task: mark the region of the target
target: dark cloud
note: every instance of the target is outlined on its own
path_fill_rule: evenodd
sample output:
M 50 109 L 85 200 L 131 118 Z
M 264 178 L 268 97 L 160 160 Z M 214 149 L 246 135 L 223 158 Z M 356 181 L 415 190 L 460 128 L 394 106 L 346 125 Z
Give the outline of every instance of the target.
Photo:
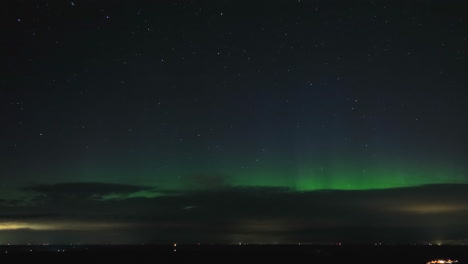
M 151 191 L 152 188 L 143 186 L 119 184 L 86 182 L 80 183 L 69 183 L 47 184 L 36 185 L 24 187 L 23 190 L 37 193 L 44 198 L 44 197 L 53 199 L 74 198 L 86 199 L 93 198 L 93 199 L 102 198 L 107 195 L 127 195 L 141 191 Z
M 229 186 L 229 185 L 226 181 L 227 178 L 226 175 L 214 174 L 204 174 L 200 173 L 198 174 L 191 174 L 184 176 L 183 180 L 183 184 L 189 189 L 208 189 L 225 188 Z
M 0 206 L 10 206 L 19 205 L 24 202 L 20 200 L 8 199 L 0 199 Z
M 111 193 L 128 193 L 152 189 L 147 187 L 93 184 L 62 184 L 46 186 L 35 186 L 26 188 L 47 195 L 32 205 L 21 207 L 16 206 L 12 213 L 3 217 L 2 222 L 13 222 L 25 229 L 29 227 L 34 231 L 63 233 L 67 231 L 70 237 L 82 237 L 83 232 L 99 226 L 102 230 L 88 238 L 91 241 L 100 237 L 99 233 L 108 235 L 102 237 L 120 237 L 121 242 L 164 241 L 180 241 L 195 242 L 199 240 L 207 242 L 292 242 L 373 241 L 410 241 L 451 239 L 458 240 L 468 238 L 468 225 L 464 219 L 468 219 L 468 185 L 435 185 L 405 188 L 362 191 L 344 191 L 330 190 L 301 192 L 286 188 L 254 187 L 225 187 L 217 189 L 174 193 L 152 198 L 138 197 L 118 199 L 80 199 L 63 200 L 60 194 L 68 192 L 77 193 L 82 197 L 90 197 L 95 194 L 104 195 Z M 8 212 L 8 207 L 3 207 L 4 212 Z M 31 215 L 30 219 L 25 219 L 25 215 Z
M 29 219 L 27 220 L 34 219 L 48 219 L 58 216 L 54 214 L 44 214 L 36 213 L 38 214 L 19 213 L 14 213 L 12 214 L 0 214 L 0 221 L 5 220 L 9 220 L 11 219 L 16 220 L 20 220 Z

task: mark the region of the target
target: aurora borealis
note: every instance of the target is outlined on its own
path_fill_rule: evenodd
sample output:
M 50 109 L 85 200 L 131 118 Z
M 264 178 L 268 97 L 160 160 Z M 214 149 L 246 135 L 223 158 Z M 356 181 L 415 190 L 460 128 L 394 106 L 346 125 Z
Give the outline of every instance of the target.
M 241 241 L 272 243 L 281 242 L 386 241 L 463 241 L 468 238 L 468 226 L 462 219 L 468 216 L 467 117 L 467 22 L 466 5 L 460 1 L 419 1 L 400 3 L 393 1 L 255 1 L 251 3 L 232 1 L 53 1 L 7 1 L 3 17 L 0 109 L 0 243 L 56 242 L 106 243 L 111 240 L 127 243 L 187 241 L 234 243 Z

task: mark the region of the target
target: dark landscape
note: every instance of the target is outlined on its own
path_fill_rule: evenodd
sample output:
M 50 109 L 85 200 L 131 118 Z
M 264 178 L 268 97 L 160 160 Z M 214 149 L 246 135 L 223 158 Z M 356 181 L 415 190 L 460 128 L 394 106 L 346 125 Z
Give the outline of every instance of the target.
M 179 245 L 175 246 L 171 245 L 52 245 L 45 246 L 41 245 L 33 246 L 0 246 L 1 257 L 25 256 L 63 258 L 72 260 L 76 257 L 85 257 L 91 259 L 97 257 L 104 257 L 108 260 L 118 261 L 130 258 L 161 259 L 167 260 L 172 259 L 189 258 L 193 260 L 239 260 L 260 259 L 265 260 L 288 259 L 293 260 L 306 259 L 308 263 L 343 263 L 343 261 L 358 263 L 403 263 L 424 264 L 433 260 L 458 260 L 459 264 L 467 263 L 468 257 L 468 246 L 433 246 L 411 245 L 344 245 L 340 246 L 334 245 Z

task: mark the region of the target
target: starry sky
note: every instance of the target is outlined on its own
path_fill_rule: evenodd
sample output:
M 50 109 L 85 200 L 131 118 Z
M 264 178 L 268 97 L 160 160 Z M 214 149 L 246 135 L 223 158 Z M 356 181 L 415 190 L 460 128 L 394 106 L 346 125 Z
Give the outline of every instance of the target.
M 457 243 L 468 239 L 468 224 L 461 220 L 468 217 L 467 69 L 468 5 L 462 1 L 306 1 L 198 1 L 22 0 L 7 1 L 1 11 L 0 148 L 0 243 L 42 243 L 46 242 L 107 243 L 174 242 L 267 243 L 361 241 L 450 241 Z

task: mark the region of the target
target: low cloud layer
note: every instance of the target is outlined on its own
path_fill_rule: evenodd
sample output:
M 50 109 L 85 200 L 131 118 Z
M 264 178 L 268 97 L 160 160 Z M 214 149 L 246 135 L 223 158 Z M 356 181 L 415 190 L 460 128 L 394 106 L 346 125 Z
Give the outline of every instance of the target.
M 142 186 L 98 183 L 65 183 L 59 184 L 30 186 L 23 189 L 31 195 L 28 203 L 10 203 L 5 200 L 0 203 L 0 233 L 12 243 L 35 242 L 39 243 L 50 242 L 98 243 L 119 242 L 126 243 L 182 241 L 189 242 L 211 242 L 230 243 L 245 242 L 256 243 L 327 242 L 346 241 L 359 242 L 366 241 L 407 242 L 448 240 L 455 241 L 468 238 L 468 189 L 468 185 L 434 185 L 406 188 L 362 191 L 344 191 L 330 190 L 301 192 L 285 188 L 255 187 L 235 187 L 219 184 L 216 188 L 200 191 L 168 192 L 164 195 L 152 198 L 131 197 L 132 193 L 143 191 L 158 191 L 153 188 Z M 112 194 L 120 194 L 119 199 L 95 199 Z

